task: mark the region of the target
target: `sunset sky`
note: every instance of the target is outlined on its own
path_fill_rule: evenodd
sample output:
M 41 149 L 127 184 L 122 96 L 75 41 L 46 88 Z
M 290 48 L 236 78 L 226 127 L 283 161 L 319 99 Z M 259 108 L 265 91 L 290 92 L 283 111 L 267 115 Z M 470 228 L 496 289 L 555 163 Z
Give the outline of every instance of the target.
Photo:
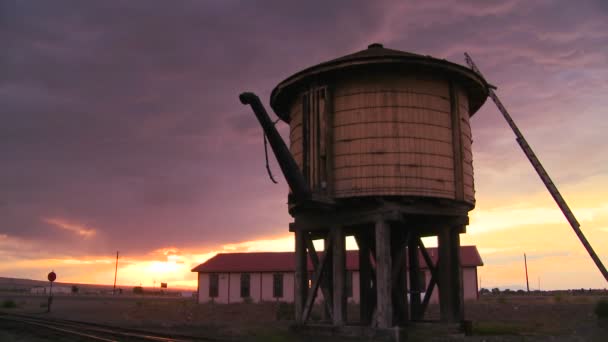
M 32 1 L 0 0 L 0 276 L 43 280 L 52 268 L 58 275 L 57 281 L 112 284 L 115 253 L 121 251 L 117 283 L 127 286 L 167 283 L 172 286 L 196 287 L 196 277 L 189 270 L 218 252 L 293 250 L 286 203 L 287 187 L 282 178 L 274 186 L 265 172 L 262 132 L 250 109 L 237 101 L 240 91 L 255 91 L 267 106 L 270 92 L 278 82 L 303 68 L 363 49 L 372 43 L 464 64 L 463 52 L 468 51 L 505 104 L 575 213 L 585 234 L 604 263 L 608 261 L 608 1 L 507 0 L 503 1 L 301 1 Z M 527 253 L 532 288 L 536 288 L 539 277 L 542 289 L 603 288 L 607 285 L 515 141 L 514 136 L 490 100 L 472 119 L 477 207 L 461 244 L 477 245 L 485 264 L 480 270 L 481 287 L 525 287 L 523 252 Z M 288 127 L 284 123 L 277 125 L 285 137 Z M 281 171 L 272 159 L 275 175 Z

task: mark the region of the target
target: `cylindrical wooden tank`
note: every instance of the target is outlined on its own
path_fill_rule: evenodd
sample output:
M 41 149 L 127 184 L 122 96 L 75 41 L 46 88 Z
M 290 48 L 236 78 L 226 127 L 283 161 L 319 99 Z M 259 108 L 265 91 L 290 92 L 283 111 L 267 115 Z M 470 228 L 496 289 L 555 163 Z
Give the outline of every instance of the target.
M 475 202 L 471 145 L 472 141 L 469 119 L 480 107 L 487 98 L 487 84 L 484 79 L 465 67 L 439 59 L 384 48 L 378 44 L 372 44 L 365 50 L 305 69 L 282 82 L 274 89 L 271 98 L 271 105 L 280 118 L 290 125 L 290 150 L 314 194 L 334 199 L 375 196 L 434 197 L 464 202 L 473 207 Z

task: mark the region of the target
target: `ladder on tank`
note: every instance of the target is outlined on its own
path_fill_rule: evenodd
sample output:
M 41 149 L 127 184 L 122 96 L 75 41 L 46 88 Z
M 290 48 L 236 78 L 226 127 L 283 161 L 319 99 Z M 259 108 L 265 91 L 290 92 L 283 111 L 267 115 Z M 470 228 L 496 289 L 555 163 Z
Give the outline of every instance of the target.
M 550 193 L 587 251 L 606 280 L 608 282 L 608 272 L 588 241 L 580 229 L 580 225 L 564 199 L 544 168 L 518 128 L 508 112 L 494 92 L 495 86 L 489 86 L 489 96 L 494 102 L 513 131 L 516 136 L 516 140 Z M 473 61 L 469 54 L 465 53 L 466 62 L 473 71 L 483 77 L 483 76 Z

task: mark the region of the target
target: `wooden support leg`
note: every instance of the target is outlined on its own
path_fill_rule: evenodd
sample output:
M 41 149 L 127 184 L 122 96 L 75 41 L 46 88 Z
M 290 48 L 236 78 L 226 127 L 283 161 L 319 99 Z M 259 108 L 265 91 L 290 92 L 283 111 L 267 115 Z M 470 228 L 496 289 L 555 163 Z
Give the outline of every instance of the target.
M 391 231 L 392 279 L 393 325 L 404 325 L 408 319 L 407 292 L 406 259 L 406 249 L 408 237 L 400 227 Z
M 359 250 L 359 291 L 360 313 L 360 322 L 364 325 L 370 325 L 373 308 L 372 306 L 371 279 L 371 273 L 370 250 L 368 237 L 359 235 L 356 238 Z
M 324 308 L 324 312 L 326 315 L 326 320 L 331 320 L 331 312 L 333 308 L 331 299 L 332 297 L 333 286 L 327 285 L 331 283 L 332 276 L 330 271 L 326 271 L 321 273 L 322 278 L 319 286 L 323 295 Z M 306 239 L 306 243 L 308 250 L 308 254 L 315 272 L 320 268 L 320 262 L 312 239 L 308 237 Z M 331 244 L 330 236 L 328 235 L 325 239 L 324 259 L 327 264 L 331 264 Z M 310 290 L 308 296 L 317 296 L 316 292 L 312 293 L 312 295 Z
M 464 301 L 463 282 L 460 255 L 460 239 L 459 235 L 460 227 L 453 227 L 455 228 L 450 230 L 450 240 L 451 246 L 450 250 L 451 254 L 451 274 L 452 284 L 453 316 L 454 321 L 459 322 L 464 319 Z
M 392 320 L 393 316 L 391 299 L 392 289 L 391 274 L 392 268 L 390 246 L 391 248 L 390 233 L 390 228 L 387 222 L 381 220 L 376 222 L 375 226 L 376 248 L 376 280 L 377 300 L 376 309 L 377 323 L 379 328 L 391 328 L 393 324 Z
M 441 230 L 438 235 L 438 251 L 439 255 L 438 272 L 438 278 L 440 305 L 440 317 L 441 321 L 450 323 L 459 321 L 455 311 L 457 311 L 454 286 L 458 286 L 454 281 L 453 276 L 454 272 L 453 267 L 454 260 L 452 258 L 454 254 L 452 250 L 454 245 L 451 231 L 447 227 Z
M 323 280 L 322 285 L 324 289 L 323 294 L 324 300 L 326 304 L 323 311 L 323 320 L 328 322 L 332 321 L 333 301 L 333 272 L 324 272 L 323 275 Z M 324 250 L 326 251 L 331 249 L 330 242 L 331 244 L 331 240 L 328 235 L 328 237 L 324 238 Z M 332 253 L 328 253 L 327 256 L 329 265 L 333 265 L 333 260 Z
M 418 240 L 419 240 L 418 236 L 411 236 L 408 246 L 409 266 L 410 290 L 410 298 L 411 320 L 416 321 L 421 320 L 421 290 L 420 286 L 421 280 L 420 276 L 421 274 L 419 264 Z
M 346 321 L 346 293 L 345 289 L 346 267 L 345 237 L 343 227 L 336 227 L 332 228 L 333 234 L 333 273 L 334 277 L 333 282 L 333 324 L 336 326 L 344 325 Z
M 294 300 L 295 312 L 295 319 L 297 323 L 303 323 L 303 318 L 302 316 L 307 295 L 308 287 L 308 274 L 307 269 L 306 246 L 306 233 L 298 230 L 295 230 L 295 258 L 296 256 L 295 265 L 296 268 L 295 273 L 294 292 L 295 296 Z

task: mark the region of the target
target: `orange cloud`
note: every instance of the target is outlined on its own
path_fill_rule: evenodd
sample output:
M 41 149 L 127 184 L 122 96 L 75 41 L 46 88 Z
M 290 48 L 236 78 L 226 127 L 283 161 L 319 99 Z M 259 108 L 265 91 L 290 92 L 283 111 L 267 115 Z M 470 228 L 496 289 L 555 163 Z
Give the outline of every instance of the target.
M 54 226 L 54 227 L 72 232 L 85 238 L 90 238 L 96 234 L 96 229 L 88 228 L 82 225 L 69 222 L 62 219 L 54 218 L 44 218 L 43 221 Z

